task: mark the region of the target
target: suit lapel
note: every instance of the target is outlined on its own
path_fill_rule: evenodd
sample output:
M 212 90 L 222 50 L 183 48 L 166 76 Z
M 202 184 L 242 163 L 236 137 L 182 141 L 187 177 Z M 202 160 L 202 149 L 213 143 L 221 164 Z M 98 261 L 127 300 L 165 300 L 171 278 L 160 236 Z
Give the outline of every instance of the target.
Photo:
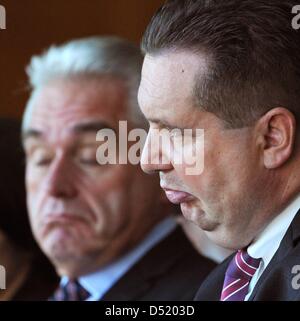
M 287 231 L 277 251 L 269 264 L 257 283 L 249 299 L 249 301 L 255 300 L 263 286 L 267 283 L 268 279 L 272 274 L 272 270 L 276 267 L 280 266 L 280 262 L 284 260 L 298 244 L 300 239 L 300 210 L 299 210 Z M 219 301 L 224 279 L 225 274 L 229 263 L 235 254 L 234 253 L 216 268 L 206 279 L 202 284 L 194 300 L 201 301 Z
M 102 299 L 104 301 L 128 301 L 137 300 L 137 298 L 141 296 L 149 290 L 151 284 L 146 281 L 141 275 L 140 276 L 138 270 L 134 267 L 131 271 L 124 276 L 106 293 Z
M 300 236 L 300 210 L 299 210 L 288 229 L 278 249 L 267 267 L 258 281 L 248 301 L 253 301 L 259 292 L 261 285 L 265 282 L 272 271 L 281 261 L 283 261 L 290 252 L 296 245 L 299 240 Z
M 196 295 L 194 300 L 197 301 L 219 301 L 220 299 L 224 281 L 225 275 L 228 265 L 236 253 L 234 253 L 227 258 L 211 272 L 201 285 Z

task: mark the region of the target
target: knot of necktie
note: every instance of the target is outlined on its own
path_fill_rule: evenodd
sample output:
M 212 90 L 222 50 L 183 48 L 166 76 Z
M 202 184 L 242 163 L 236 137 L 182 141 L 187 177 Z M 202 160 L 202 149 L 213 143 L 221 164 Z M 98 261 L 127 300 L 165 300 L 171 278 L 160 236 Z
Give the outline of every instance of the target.
M 52 301 L 85 301 L 90 295 L 90 293 L 82 287 L 78 281 L 79 280 L 70 280 L 64 285 L 60 285 L 58 289 L 56 290 L 54 294 L 49 300 Z

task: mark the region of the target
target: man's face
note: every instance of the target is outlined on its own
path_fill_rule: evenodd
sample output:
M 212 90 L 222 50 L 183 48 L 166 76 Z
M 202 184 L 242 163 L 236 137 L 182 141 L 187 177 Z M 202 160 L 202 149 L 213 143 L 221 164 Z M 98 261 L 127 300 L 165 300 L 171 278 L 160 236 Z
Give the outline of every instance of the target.
M 248 244 L 265 224 L 259 216 L 265 188 L 263 166 L 258 146 L 253 134 L 253 127 L 237 129 L 227 129 L 223 121 L 211 113 L 203 111 L 195 102 L 193 91 L 195 84 L 195 77 L 206 71 L 208 67 L 206 60 L 200 56 L 187 52 L 168 52 L 152 56 L 146 55 L 143 68 L 142 77 L 138 98 L 141 109 L 151 125 L 141 161 L 143 170 L 147 172 L 159 171 L 161 185 L 170 201 L 180 204 L 184 216 L 195 223 L 207 232 L 208 236 L 218 244 L 230 248 L 240 248 Z M 169 159 L 169 164 L 160 162 L 149 164 L 149 155 L 151 155 L 151 140 L 155 136 L 154 129 L 171 129 L 175 128 L 184 129 L 204 129 L 204 172 L 200 175 L 187 175 L 187 162 L 177 164 L 174 160 L 174 151 L 165 150 L 162 145 L 157 155 L 152 155 L 154 159 Z
M 138 166 L 124 165 L 99 165 L 96 160 L 96 152 L 101 143 L 96 141 L 96 132 L 103 128 L 112 128 L 117 133 L 119 119 L 127 120 L 127 95 L 122 82 L 112 78 L 90 78 L 86 77 L 53 81 L 41 88 L 34 98 L 31 113 L 23 134 L 27 161 L 26 176 L 29 209 L 32 228 L 35 236 L 45 253 L 52 259 L 59 268 L 77 260 L 87 269 L 78 273 L 87 273 L 119 255 L 140 240 L 159 218 L 154 213 L 159 201 L 158 180 L 144 174 Z M 70 273 L 63 270 L 59 273 Z

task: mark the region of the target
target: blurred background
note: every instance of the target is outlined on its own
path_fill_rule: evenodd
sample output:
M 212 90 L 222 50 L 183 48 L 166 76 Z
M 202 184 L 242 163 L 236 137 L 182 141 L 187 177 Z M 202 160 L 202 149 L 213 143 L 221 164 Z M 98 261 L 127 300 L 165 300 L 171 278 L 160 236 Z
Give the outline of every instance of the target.
M 0 0 L 0 4 L 6 8 L 6 30 L 0 30 L 0 118 L 12 118 L 21 119 L 26 102 L 29 96 L 29 89 L 25 69 L 33 55 L 39 54 L 53 44 L 59 44 L 73 39 L 97 35 L 118 35 L 139 44 L 144 31 L 155 11 L 163 4 L 165 0 Z M 212 244 L 203 233 L 194 225 L 184 222 L 183 227 L 194 244 L 201 253 L 217 261 L 220 261 L 230 253 Z M 4 120 L 3 124 L 10 127 L 11 121 Z M 22 192 L 25 192 L 22 184 Z M 19 139 L 17 135 L 16 142 Z
M 21 118 L 25 103 L 29 95 L 26 79 L 25 68 L 29 61 L 31 56 L 39 53 L 50 45 L 62 43 L 71 39 L 95 35 L 115 34 L 126 38 L 134 42 L 139 43 L 144 30 L 154 12 L 160 7 L 164 0 L 47 0 L 0 0 L 0 4 L 6 8 L 6 30 L 0 30 L 0 117 L 6 117 Z

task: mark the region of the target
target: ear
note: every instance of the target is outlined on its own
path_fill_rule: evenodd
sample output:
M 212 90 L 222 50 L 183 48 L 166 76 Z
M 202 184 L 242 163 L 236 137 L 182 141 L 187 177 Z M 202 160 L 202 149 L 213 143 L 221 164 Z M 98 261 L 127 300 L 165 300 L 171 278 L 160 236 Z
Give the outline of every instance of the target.
M 263 158 L 264 166 L 269 169 L 277 168 L 281 166 L 290 159 L 293 150 L 295 141 L 296 129 L 296 121 L 294 115 L 290 111 L 285 108 L 278 107 L 273 109 L 268 112 L 259 120 L 257 124 L 258 128 L 259 136 L 262 140 L 263 144 Z

